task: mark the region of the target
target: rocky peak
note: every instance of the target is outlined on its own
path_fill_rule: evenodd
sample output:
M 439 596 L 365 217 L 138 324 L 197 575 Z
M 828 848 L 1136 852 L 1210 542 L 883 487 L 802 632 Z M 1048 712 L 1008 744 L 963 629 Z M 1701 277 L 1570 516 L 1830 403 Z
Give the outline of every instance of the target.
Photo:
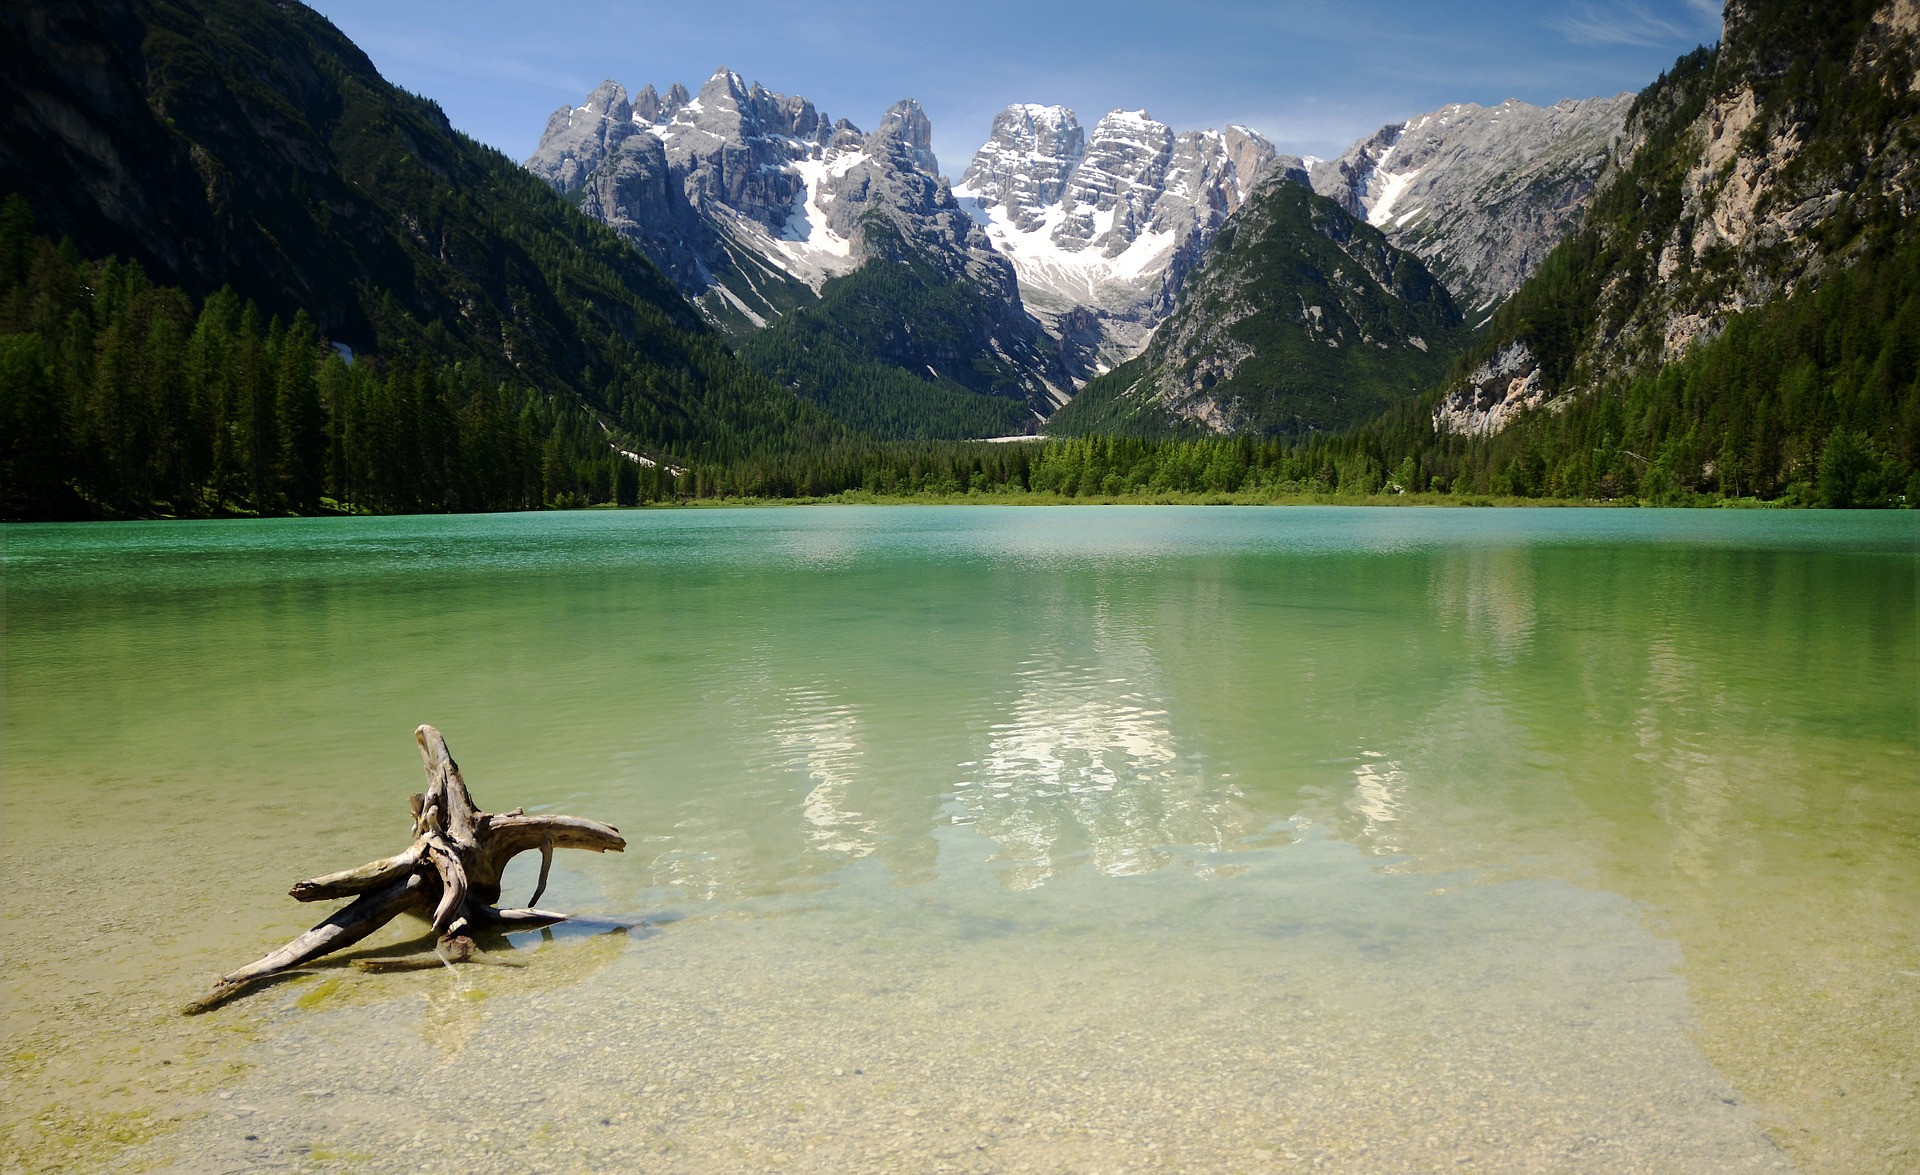
M 1015 103 L 995 116 L 988 141 L 979 149 L 963 176 L 960 185 L 988 206 L 1003 205 L 1010 220 L 1023 231 L 1037 229 L 1043 208 L 1060 202 L 1069 178 L 1086 153 L 1086 136 L 1073 111 L 1061 106 Z
M 631 121 L 633 111 L 625 89 L 616 82 L 608 79 L 590 93 L 581 110 L 587 114 L 622 121 Z
M 750 141 L 772 134 L 786 134 L 792 130 L 784 97 L 767 91 L 756 83 L 750 89 L 737 73 L 723 67 L 716 70 L 699 91 L 697 97 L 675 114 L 670 125 L 673 129 L 690 128 L 737 146 L 746 146 Z
M 932 129 L 930 120 L 918 103 L 910 98 L 901 100 L 888 109 L 873 137 L 874 145 L 898 143 L 908 150 L 915 168 L 933 176 L 940 175 L 937 159 L 932 149 Z
M 1014 260 L 1025 300 L 1073 354 L 1087 360 L 1082 376 L 1135 354 L 1171 307 L 1173 292 L 1211 238 L 1277 159 L 1270 142 L 1243 127 L 1178 134 L 1143 111 L 1112 110 L 1087 135 L 1071 109 L 1019 103 L 1002 110 L 955 192 L 999 249 Z M 1287 159 L 1292 175 L 1305 180 L 1298 159 Z
M 1296 156 L 1277 156 L 1272 143 L 1263 136 L 1247 127 L 1235 124 L 1229 126 L 1221 135 L 1221 146 L 1232 168 L 1237 196 L 1236 206 L 1250 195 L 1266 168 L 1277 160 L 1284 160 L 1289 170 L 1298 172 L 1300 182 L 1306 182 L 1306 173 L 1302 159 Z
M 1243 127 L 1229 127 L 1227 131 L 1184 132 L 1176 138 L 1172 155 L 1148 231 L 1210 237 L 1240 207 L 1259 179 L 1277 164 L 1295 181 L 1306 182 L 1306 175 L 1297 156 L 1278 156 L 1269 140 Z
M 749 105 L 749 96 L 740 75 L 723 66 L 717 68 L 701 88 L 689 113 L 694 124 L 715 133 L 740 132 L 746 120 L 742 119 L 742 107 Z
M 540 157 L 545 178 L 560 192 L 569 193 L 578 189 L 585 178 L 606 156 L 613 145 L 630 133 L 635 114 L 625 88 L 609 79 L 591 91 L 580 106 L 564 107 L 554 112 L 542 137 Z
M 1145 226 L 1163 190 L 1176 139 L 1170 127 L 1151 118 L 1146 111 L 1115 110 L 1102 117 L 1091 134 L 1085 155 L 1067 183 L 1061 203 L 1066 215 L 1051 237 L 1060 248 L 1077 249 L 1092 245 L 1109 257 L 1116 256 L 1136 239 Z
M 650 123 L 659 120 L 665 107 L 656 90 L 649 84 L 632 98 L 631 108 L 634 121 Z

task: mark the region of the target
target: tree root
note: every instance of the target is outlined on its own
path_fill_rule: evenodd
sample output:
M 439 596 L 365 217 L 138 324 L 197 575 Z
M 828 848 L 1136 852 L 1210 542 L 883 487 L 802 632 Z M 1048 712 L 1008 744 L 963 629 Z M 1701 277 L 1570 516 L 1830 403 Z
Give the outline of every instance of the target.
M 545 891 L 554 847 L 623 852 L 626 842 L 612 825 L 572 816 L 529 816 L 520 808 L 497 814 L 482 813 L 474 804 L 441 732 L 427 724 L 415 729 L 428 781 L 427 792 L 410 797 L 415 840 L 404 852 L 359 867 L 296 883 L 289 894 L 302 902 L 352 897 L 353 901 L 305 933 L 253 963 L 221 978 L 211 991 L 182 1009 L 188 1015 L 211 1010 L 263 982 L 360 941 L 405 912 L 428 918 L 440 939 L 436 952 L 396 959 L 361 959 L 353 964 L 365 970 L 411 970 L 460 962 L 516 966 L 477 950 L 471 931 L 504 932 L 538 928 L 570 920 L 567 914 L 531 908 Z M 543 860 L 536 890 L 527 908 L 498 909 L 500 880 L 508 862 L 520 852 L 539 848 Z

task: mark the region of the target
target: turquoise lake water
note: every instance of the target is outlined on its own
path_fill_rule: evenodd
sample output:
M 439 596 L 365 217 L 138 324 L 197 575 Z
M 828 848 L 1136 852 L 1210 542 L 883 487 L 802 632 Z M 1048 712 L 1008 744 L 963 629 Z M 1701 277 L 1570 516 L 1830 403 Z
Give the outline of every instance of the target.
M 1811 512 L 1119 507 L 839 507 L 5 527 L 3 1050 L 0 1168 L 842 1170 L 1911 1170 L 1920 1153 L 1920 719 L 1915 515 Z M 624 855 L 559 854 L 543 906 L 646 924 L 513 937 L 517 967 L 375 975 L 329 966 L 196 1019 L 174 1013 L 213 980 L 312 924 L 287 885 L 405 847 L 419 722 L 444 731 L 482 808 L 566 811 L 619 825 Z M 535 860 L 509 872 L 508 898 L 531 893 Z

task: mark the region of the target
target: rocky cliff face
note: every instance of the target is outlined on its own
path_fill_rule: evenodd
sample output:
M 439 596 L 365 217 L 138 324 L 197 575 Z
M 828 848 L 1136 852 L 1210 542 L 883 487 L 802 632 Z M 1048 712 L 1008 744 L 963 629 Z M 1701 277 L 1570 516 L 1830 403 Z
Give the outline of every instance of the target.
M 650 86 L 633 95 L 614 82 L 603 83 L 580 106 L 556 111 L 527 167 L 649 253 L 712 321 L 739 332 L 761 329 L 790 311 L 813 303 L 825 281 L 852 273 L 874 258 L 896 261 L 905 247 L 941 281 L 961 283 L 982 304 L 974 318 L 990 324 L 980 339 L 994 354 L 1019 357 L 1021 397 L 1046 407 L 1065 400 L 1072 388 L 1056 349 L 1023 305 L 1013 267 L 955 200 L 931 152 L 931 123 L 912 99 L 893 105 L 872 133 L 823 114 L 805 99 L 773 93 L 722 68 L 693 96 L 676 84 L 662 97 Z
M 1063 107 L 1020 104 L 1003 109 L 954 192 L 999 250 L 1013 260 L 1025 299 L 1088 375 L 1136 354 L 1172 307 L 1175 291 L 1218 230 L 1275 162 L 1306 178 L 1297 159 L 1277 157 L 1271 143 L 1245 128 L 1179 133 L 1139 111 L 1113 110 L 1085 133 L 1074 112 Z
M 1920 4 L 1913 0 L 1857 0 L 1817 10 L 1765 0 L 1737 0 L 1725 9 L 1721 47 L 1689 55 L 1633 101 L 1582 226 L 1548 263 L 1555 280 L 1526 287 L 1493 320 L 1488 358 L 1435 408 L 1437 426 L 1459 432 L 1497 431 L 1527 404 L 1591 389 L 1682 356 L 1698 341 L 1716 336 L 1731 315 L 1816 284 L 1906 237 L 1920 205 Z
M 556 111 L 526 167 L 644 248 L 704 310 L 719 321 L 760 326 L 811 296 L 827 278 L 850 272 L 866 260 L 861 223 L 870 212 L 886 217 L 909 240 L 930 249 L 943 270 L 995 284 L 1010 301 L 1017 297 L 1011 271 L 959 208 L 939 177 L 926 114 L 910 99 L 893 106 L 873 133 L 825 115 L 804 98 L 779 95 L 722 68 L 694 96 L 677 83 L 662 96 L 650 85 L 634 95 L 609 80 L 578 106 Z
M 613 81 L 604 82 L 579 106 L 555 111 L 527 168 L 642 248 L 709 317 L 728 325 L 760 325 L 809 297 L 823 279 L 854 267 L 851 242 L 828 226 L 821 182 L 862 162 L 867 136 L 843 120 L 835 123 L 805 101 L 746 86 L 737 74 L 721 69 L 694 96 L 676 82 L 663 97 L 650 85 L 633 95 Z
M 1632 95 L 1624 94 L 1539 107 L 1512 99 L 1492 108 L 1458 103 L 1387 127 L 1356 143 L 1338 159 L 1315 162 L 1311 170 L 1313 188 L 1386 233 L 1395 244 L 1416 253 L 1477 319 L 1509 296 L 1578 220 L 1598 176 L 1618 149 Z
M 1050 432 L 1239 432 L 1299 434 L 1353 426 L 1439 381 L 1459 347 L 1462 320 L 1449 294 L 1416 257 L 1393 246 L 1383 234 L 1293 178 L 1271 177 L 1220 232 L 1181 290 L 1176 307 L 1141 355 L 1091 383 L 1049 425 Z

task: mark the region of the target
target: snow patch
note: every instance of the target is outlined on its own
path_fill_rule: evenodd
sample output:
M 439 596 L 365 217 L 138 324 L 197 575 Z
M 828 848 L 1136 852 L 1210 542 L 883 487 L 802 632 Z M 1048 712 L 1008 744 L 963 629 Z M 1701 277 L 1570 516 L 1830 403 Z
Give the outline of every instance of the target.
M 1393 173 L 1385 171 L 1383 167 L 1386 156 L 1382 155 L 1381 165 L 1377 165 L 1368 186 L 1372 188 L 1374 179 L 1383 182 L 1375 203 L 1368 210 L 1367 222 L 1376 227 L 1387 227 L 1393 220 L 1392 212 L 1394 205 L 1423 169 L 1417 168 L 1405 173 Z M 1417 209 L 1409 217 L 1421 211 Z
M 789 257 L 797 261 L 810 255 L 822 254 L 835 258 L 849 258 L 852 250 L 851 242 L 833 231 L 828 225 L 826 209 L 820 202 L 823 182 L 840 161 L 808 160 L 795 161 L 791 166 L 801 177 L 804 185 L 796 197 L 781 236 L 772 243 Z

